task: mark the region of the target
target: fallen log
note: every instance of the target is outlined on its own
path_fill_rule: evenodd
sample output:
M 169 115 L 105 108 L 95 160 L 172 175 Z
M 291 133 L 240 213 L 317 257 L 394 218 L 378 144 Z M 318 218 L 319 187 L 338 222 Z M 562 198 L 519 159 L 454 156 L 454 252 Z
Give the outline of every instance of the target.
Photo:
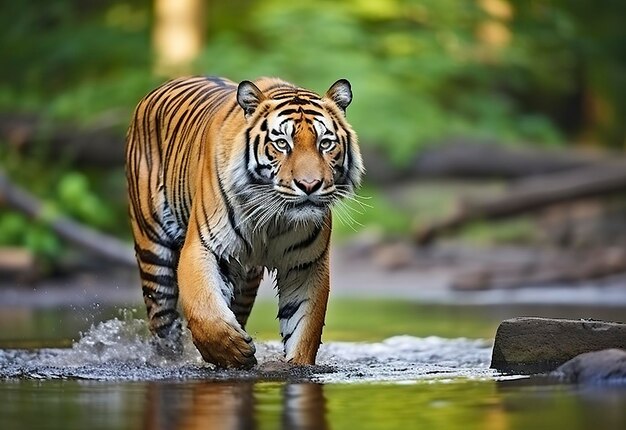
M 67 217 L 60 215 L 51 215 L 45 211 L 44 204 L 26 191 L 11 182 L 4 172 L 0 168 L 0 204 L 4 204 L 13 209 L 23 213 L 29 217 L 44 222 L 61 238 L 109 261 L 123 266 L 136 267 L 136 261 L 132 247 L 114 237 L 108 236 Z
M 418 178 L 468 178 L 481 179 L 485 178 L 516 179 L 600 165 L 614 159 L 606 154 L 591 154 L 578 151 L 511 147 L 494 141 L 486 141 L 456 138 L 444 139 L 422 150 L 411 160 L 401 167 L 393 164 L 385 153 L 376 146 L 365 143 L 360 146 L 367 171 L 367 180 L 378 185 Z
M 27 153 L 42 147 L 46 150 L 44 154 L 58 161 L 60 155 L 67 157 L 76 164 L 106 168 L 123 166 L 125 154 L 125 141 L 122 129 L 115 121 L 108 123 L 102 122 L 96 126 L 88 127 L 81 127 L 66 123 L 52 125 L 49 121 L 35 115 L 21 114 L 1 114 L 0 119 L 0 139 L 7 141 L 9 145 Z M 37 151 L 40 156 L 41 151 Z
M 513 216 L 531 212 L 554 204 L 593 196 L 597 196 L 626 191 L 626 162 L 615 162 L 537 177 L 520 182 L 503 195 L 485 201 L 467 202 L 460 204 L 456 212 L 444 219 L 418 229 L 414 234 L 414 238 L 417 243 L 422 245 L 430 243 L 437 237 L 455 230 L 471 222 L 479 220 L 491 220 Z
M 422 150 L 408 166 L 408 175 L 414 177 L 445 177 L 514 179 L 547 174 L 593 166 L 608 161 L 606 155 L 589 154 L 570 150 L 550 150 L 526 147 L 522 148 L 504 145 L 495 141 L 485 141 L 470 139 L 455 138 L 442 141 L 435 146 Z

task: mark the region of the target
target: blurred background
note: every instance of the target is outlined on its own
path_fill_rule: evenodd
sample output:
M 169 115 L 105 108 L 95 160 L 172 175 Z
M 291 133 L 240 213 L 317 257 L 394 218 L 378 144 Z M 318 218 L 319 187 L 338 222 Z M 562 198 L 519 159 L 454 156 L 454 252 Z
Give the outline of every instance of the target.
M 188 74 L 222 75 L 236 81 L 274 75 L 322 93 L 338 78 L 350 79 L 355 96 L 347 117 L 359 135 L 368 175 L 361 193 L 366 203 L 337 211 L 332 285 L 336 295 L 413 299 L 421 303 L 556 303 L 611 306 L 621 313 L 626 305 L 626 40 L 623 22 L 626 6 L 622 1 L 546 0 L 256 0 L 160 0 L 146 1 L 62 0 L 43 2 L 20 0 L 0 4 L 0 302 L 6 307 L 28 304 L 54 305 L 73 301 L 96 307 L 105 302 L 141 302 L 130 244 L 124 172 L 124 134 L 134 106 L 143 95 L 168 78 Z M 459 334 L 459 327 L 438 328 L 434 323 L 418 334 Z M 489 338 L 492 325 L 471 333 Z M 368 316 L 384 306 L 367 304 Z

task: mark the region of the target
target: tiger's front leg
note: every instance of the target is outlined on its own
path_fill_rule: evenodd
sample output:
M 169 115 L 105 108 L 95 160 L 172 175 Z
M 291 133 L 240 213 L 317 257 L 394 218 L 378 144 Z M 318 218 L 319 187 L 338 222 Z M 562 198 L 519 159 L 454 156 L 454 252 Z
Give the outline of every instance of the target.
M 316 357 L 321 341 L 321 337 L 324 324 L 330 285 L 329 276 L 329 263 L 328 248 L 326 248 L 321 256 L 317 257 L 313 262 L 303 262 L 297 263 L 277 274 L 277 280 L 279 296 L 279 310 L 278 315 L 286 360 L 294 364 L 315 364 Z
M 256 364 L 255 349 L 252 339 L 242 328 L 230 307 L 232 296 L 231 287 L 226 284 L 215 254 L 204 246 L 201 239 L 202 229 L 191 220 L 187 236 L 181 251 L 178 269 L 178 279 L 180 300 L 195 345 L 206 361 L 225 368 L 249 368 Z

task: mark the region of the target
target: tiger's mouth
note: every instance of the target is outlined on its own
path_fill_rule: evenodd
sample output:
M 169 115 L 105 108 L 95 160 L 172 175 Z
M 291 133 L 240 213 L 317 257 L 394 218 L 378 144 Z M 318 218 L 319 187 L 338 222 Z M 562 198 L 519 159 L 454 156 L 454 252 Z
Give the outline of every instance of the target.
M 325 216 L 330 208 L 330 201 L 315 199 L 315 200 L 309 198 L 299 201 L 289 203 L 285 211 L 285 216 L 292 221 L 313 221 L 317 222 Z
M 312 208 L 326 209 L 330 207 L 333 200 L 332 195 L 329 194 L 321 196 L 316 194 L 311 194 L 313 195 L 303 196 L 299 199 L 295 201 L 291 201 L 288 205 L 288 209 L 295 209 Z
M 316 200 L 307 199 L 302 201 L 298 202 L 291 203 L 289 208 L 291 209 L 308 208 L 325 208 L 329 206 L 329 203 Z

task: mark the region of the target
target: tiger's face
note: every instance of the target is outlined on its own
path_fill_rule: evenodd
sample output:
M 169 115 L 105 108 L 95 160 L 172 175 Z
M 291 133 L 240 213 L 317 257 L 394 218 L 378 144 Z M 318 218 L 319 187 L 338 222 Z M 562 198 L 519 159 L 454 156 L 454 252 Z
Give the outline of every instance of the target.
M 341 197 L 350 196 L 361 181 L 363 167 L 355 133 L 345 119 L 345 110 L 352 100 L 350 84 L 344 79 L 333 84 L 323 98 L 306 90 L 283 86 L 274 91 L 268 90 L 264 93 L 251 82 L 245 81 L 240 84 L 238 90 L 238 100 L 245 113 L 248 125 L 246 136 L 247 143 L 246 174 L 250 194 L 264 193 L 265 200 L 260 202 L 267 209 L 258 212 L 282 215 L 292 221 L 323 220 L 331 205 Z

